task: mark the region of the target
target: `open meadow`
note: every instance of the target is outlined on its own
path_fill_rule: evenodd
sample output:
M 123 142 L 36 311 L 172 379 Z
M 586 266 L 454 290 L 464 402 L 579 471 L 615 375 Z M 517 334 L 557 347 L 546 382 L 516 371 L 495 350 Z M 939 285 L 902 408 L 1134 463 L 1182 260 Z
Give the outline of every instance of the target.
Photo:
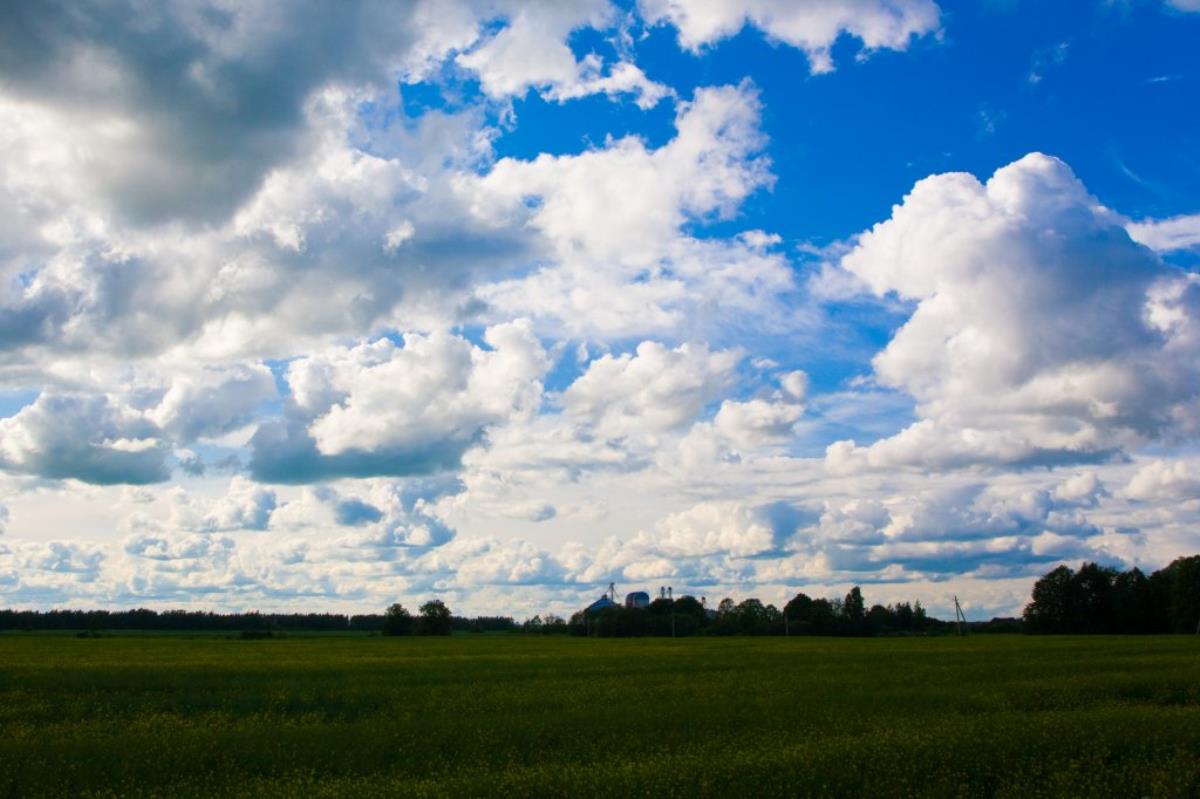
M 1020 637 L 845 639 L 795 638 L 589 639 L 474 634 L 438 639 L 337 635 L 248 640 L 207 636 L 136 635 L 90 638 L 33 633 L 0 635 L 0 795 L 8 797 L 142 795 L 203 796 L 786 796 L 827 794 L 885 796 L 1186 796 L 1200 793 L 1200 639 L 1193 637 Z

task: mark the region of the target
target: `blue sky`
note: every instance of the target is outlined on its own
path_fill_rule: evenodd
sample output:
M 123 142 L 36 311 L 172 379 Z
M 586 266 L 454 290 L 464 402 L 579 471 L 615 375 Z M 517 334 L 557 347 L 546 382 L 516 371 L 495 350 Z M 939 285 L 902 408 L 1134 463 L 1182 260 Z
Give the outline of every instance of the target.
M 915 41 L 904 53 L 878 52 L 855 64 L 862 47 L 847 36 L 838 41 L 833 55 L 840 68 L 832 75 L 809 75 L 805 53 L 768 40 L 750 26 L 698 56 L 678 50 L 671 27 L 653 27 L 634 46 L 647 75 L 687 95 L 698 86 L 736 83 L 749 77 L 761 92 L 764 105 L 763 126 L 777 179 L 774 189 L 746 202 L 735 224 L 751 223 L 776 232 L 790 242 L 826 243 L 851 236 L 878 219 L 920 178 L 937 171 L 967 171 L 982 175 L 1035 149 L 1064 158 L 1100 199 L 1134 217 L 1163 217 L 1192 212 L 1200 182 L 1194 100 L 1200 75 L 1191 50 L 1197 22 L 1151 2 L 1122 7 L 1101 3 L 963 3 L 944 12 L 943 35 Z M 564 106 L 531 94 L 512 103 L 519 124 L 496 141 L 497 154 L 529 159 L 543 152 L 562 154 L 603 142 L 606 136 L 632 134 L 660 144 L 671 135 L 671 111 L 665 104 L 647 113 L 597 97 Z M 577 56 L 605 46 L 594 34 L 573 41 Z
M 370 609 L 438 595 L 465 612 L 568 613 L 610 582 L 783 602 L 797 590 L 834 596 L 861 582 L 873 601 L 913 600 L 946 614 L 956 593 L 974 618 L 1018 612 L 1035 577 L 1063 561 L 1155 568 L 1200 548 L 1200 360 L 1200 159 L 1197 155 L 1200 11 L 1193 0 L 938 3 L 933 0 L 452 2 L 289 4 L 209 2 L 131 13 L 115 5 L 33 3 L 0 11 L 0 262 L 8 286 L 0 307 L 0 605 Z

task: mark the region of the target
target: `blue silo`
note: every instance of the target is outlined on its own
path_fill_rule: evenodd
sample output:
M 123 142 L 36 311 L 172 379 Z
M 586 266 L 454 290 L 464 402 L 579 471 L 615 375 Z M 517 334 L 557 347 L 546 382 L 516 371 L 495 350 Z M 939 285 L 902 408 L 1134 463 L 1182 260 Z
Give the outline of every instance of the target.
M 585 613 L 590 613 L 610 608 L 619 607 L 606 593 L 586 608 L 585 609 Z
M 650 598 L 648 593 L 643 591 L 637 591 L 627 594 L 624 605 L 628 608 L 643 609 L 648 607 L 650 603 Z

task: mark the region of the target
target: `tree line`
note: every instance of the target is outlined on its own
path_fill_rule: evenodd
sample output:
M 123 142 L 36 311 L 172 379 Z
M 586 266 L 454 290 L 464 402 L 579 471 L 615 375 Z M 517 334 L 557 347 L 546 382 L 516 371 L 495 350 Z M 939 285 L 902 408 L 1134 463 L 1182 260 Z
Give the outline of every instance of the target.
M 123 611 L 55 609 L 47 611 L 0 609 L 0 630 L 53 631 L 183 631 L 235 633 L 244 632 L 363 632 L 384 633 L 389 613 L 349 615 L 332 613 L 263 613 L 255 611 L 240 613 L 221 613 L 181 610 L 158 611 L 140 608 Z M 458 632 L 515 631 L 519 627 L 511 617 L 495 616 L 464 617 L 451 615 L 447 609 L 449 629 Z
M 1033 589 L 1031 601 L 1024 610 L 1023 616 L 1027 632 L 1042 634 L 1119 634 L 1200 633 L 1200 555 L 1180 558 L 1148 576 L 1136 568 L 1124 571 L 1087 562 L 1076 571 L 1062 564 L 1039 579 Z
M 799 592 L 781 608 L 752 597 L 738 603 L 727 597 L 711 610 L 693 596 L 658 598 L 644 608 L 617 606 L 577 612 L 567 620 L 555 615 L 535 616 L 519 625 L 509 616 L 456 617 L 441 599 L 426 601 L 414 615 L 397 602 L 380 614 L 292 613 L 216 613 L 203 611 L 134 609 L 121 611 L 56 609 L 47 611 L 0 609 L 0 630 L 95 631 L 183 631 L 243 633 L 354 631 L 388 635 L 446 635 L 452 632 L 515 632 L 610 637 L 718 635 L 792 635 L 857 636 L 943 634 L 958 630 L 954 623 L 928 617 L 920 602 L 868 605 L 857 585 L 842 598 L 814 598 Z M 1101 634 L 1200 633 L 1200 555 L 1180 558 L 1148 576 L 1136 568 L 1125 571 L 1086 562 L 1076 571 L 1063 564 L 1037 580 L 1021 619 L 1000 618 L 966 625 L 971 632 L 1026 632 L 1038 634 Z
M 753 597 L 737 603 L 731 598 L 724 599 L 711 611 L 693 596 L 654 599 L 647 608 L 615 607 L 578 611 L 567 621 L 554 617 L 532 619 L 522 626 L 526 631 L 609 637 L 718 635 L 791 635 L 870 636 L 941 632 L 951 625 L 929 617 L 919 602 L 867 606 L 860 588 L 856 585 L 841 599 L 813 598 L 799 592 L 782 609 Z
M 56 609 L 47 611 L 0 609 L 0 630 L 53 631 L 184 631 L 235 633 L 309 632 L 363 632 L 387 635 L 445 635 L 454 632 L 515 632 L 609 636 L 678 635 L 869 635 L 935 632 L 947 623 L 929 618 L 919 602 L 866 608 L 860 589 L 856 586 L 842 599 L 813 599 L 800 592 L 781 610 L 754 597 L 738 603 L 726 598 L 711 613 L 693 596 L 656 600 L 644 609 L 617 607 L 589 614 L 578 612 L 568 620 L 554 615 L 536 616 L 519 625 L 509 616 L 456 617 L 442 600 L 427 600 L 414 614 L 396 602 L 381 614 L 291 613 L 221 613 L 181 610 L 158 611 L 142 608 L 121 611 Z
M 418 615 L 414 617 L 401 603 L 394 603 L 385 610 L 381 630 L 382 634 L 390 636 L 409 635 L 450 635 L 454 628 L 452 615 L 448 606 L 440 600 L 435 599 L 426 602 L 420 606 Z

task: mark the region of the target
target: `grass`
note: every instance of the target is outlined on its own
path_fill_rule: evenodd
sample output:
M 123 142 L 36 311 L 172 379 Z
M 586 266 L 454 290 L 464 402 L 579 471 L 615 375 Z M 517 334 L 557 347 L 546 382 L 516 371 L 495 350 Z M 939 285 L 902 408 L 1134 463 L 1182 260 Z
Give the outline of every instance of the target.
M 0 796 L 656 796 L 1200 796 L 1200 640 L 1193 637 L 847 639 L 582 639 L 474 635 L 443 639 L 300 636 L 261 641 L 173 636 L 119 636 L 90 639 L 44 635 L 0 635 Z

